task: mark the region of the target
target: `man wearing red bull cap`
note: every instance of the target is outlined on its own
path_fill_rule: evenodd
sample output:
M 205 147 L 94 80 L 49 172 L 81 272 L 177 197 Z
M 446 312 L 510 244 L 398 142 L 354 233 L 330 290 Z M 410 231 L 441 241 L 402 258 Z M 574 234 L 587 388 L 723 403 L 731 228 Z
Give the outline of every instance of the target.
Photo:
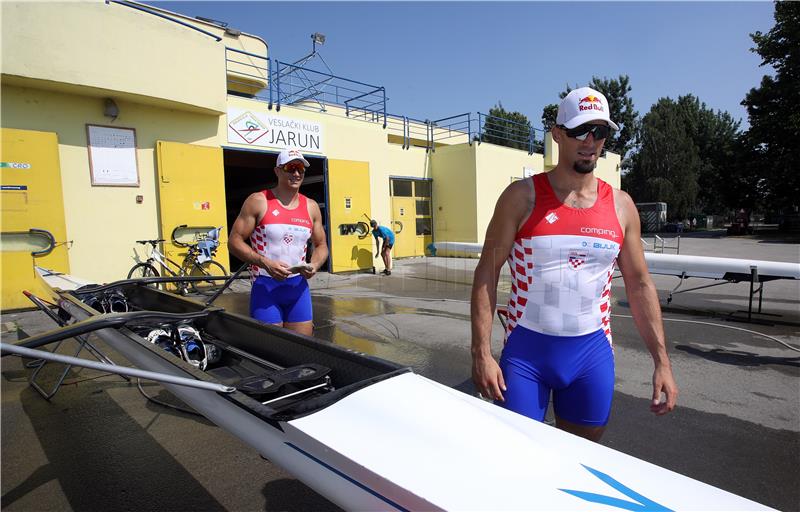
M 315 201 L 299 193 L 309 163 L 299 150 L 288 149 L 280 152 L 274 169 L 277 179 L 277 187 L 253 193 L 248 197 L 230 231 L 228 246 L 231 253 L 244 262 L 250 263 L 253 280 L 250 305 L 251 316 L 263 322 L 278 325 L 309 336 L 313 332 L 311 299 L 307 280 L 314 276 L 327 259 L 328 251 L 319 205 Z M 314 246 L 310 262 L 306 264 L 306 251 L 309 238 Z
M 512 183 L 501 195 L 488 227 L 481 258 L 475 271 L 472 295 L 472 340 L 473 380 L 482 395 L 509 409 L 542 421 L 552 398 L 557 427 L 595 441 L 601 438 L 609 417 L 614 385 L 614 361 L 610 328 L 611 280 L 615 263 L 622 273 L 633 319 L 655 363 L 651 411 L 660 416 L 675 408 L 678 393 L 667 352 L 658 298 L 645 261 L 640 239 L 639 215 L 630 196 L 595 177 L 593 172 L 608 135 L 619 127 L 610 119 L 608 102 L 601 93 L 585 86 L 570 92 L 560 104 L 552 135 L 559 148 L 559 161 L 554 170 Z M 499 364 L 490 353 L 490 337 L 500 271 L 507 260 L 511 271 L 512 285 L 508 306 L 506 341 Z

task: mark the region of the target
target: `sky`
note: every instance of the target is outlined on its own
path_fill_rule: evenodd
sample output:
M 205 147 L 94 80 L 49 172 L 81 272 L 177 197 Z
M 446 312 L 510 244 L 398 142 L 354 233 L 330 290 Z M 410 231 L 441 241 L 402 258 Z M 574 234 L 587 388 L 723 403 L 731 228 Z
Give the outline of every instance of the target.
M 570 87 L 586 85 L 594 76 L 612 78 L 628 74 L 635 108 L 642 117 L 659 98 L 694 94 L 711 109 L 726 111 L 747 127 L 747 111 L 739 103 L 773 69 L 761 66 L 749 33 L 770 31 L 774 23 L 772 2 L 269 2 L 146 2 L 187 16 L 201 16 L 227 22 L 229 26 L 266 40 L 271 58 L 291 63 L 311 52 L 311 33 L 325 33 L 326 43 L 317 49 L 335 75 L 387 88 L 387 113 L 422 119 L 437 119 L 469 112 L 486 112 L 500 101 L 505 109 L 524 113 L 535 127 L 541 127 L 542 107 L 559 101 L 559 93 Z M 323 69 L 319 63 L 308 67 Z

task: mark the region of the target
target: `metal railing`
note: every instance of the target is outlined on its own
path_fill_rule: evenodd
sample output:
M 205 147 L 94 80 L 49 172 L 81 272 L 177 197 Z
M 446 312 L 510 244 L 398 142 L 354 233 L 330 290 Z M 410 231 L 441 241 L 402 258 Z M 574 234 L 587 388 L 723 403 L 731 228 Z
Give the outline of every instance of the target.
M 162 18 L 191 29 L 213 38 L 218 42 L 222 40 L 221 37 L 200 28 L 191 24 L 153 10 L 142 5 L 138 5 L 124 0 L 104 0 L 107 5 L 112 3 L 120 5 L 144 12 Z
M 229 92 L 266 101 L 279 112 L 282 104 L 325 112 L 338 109 L 346 117 L 372 122 L 380 122 L 389 133 L 399 136 L 404 150 L 413 146 L 422 147 L 429 151 L 435 151 L 436 144 L 489 143 L 527 151 L 529 155 L 544 149 L 544 130 L 532 127 L 529 123 L 522 123 L 491 115 L 470 112 L 434 120 L 423 120 L 387 113 L 386 88 L 311 69 L 228 47 L 226 51 L 226 70 Z

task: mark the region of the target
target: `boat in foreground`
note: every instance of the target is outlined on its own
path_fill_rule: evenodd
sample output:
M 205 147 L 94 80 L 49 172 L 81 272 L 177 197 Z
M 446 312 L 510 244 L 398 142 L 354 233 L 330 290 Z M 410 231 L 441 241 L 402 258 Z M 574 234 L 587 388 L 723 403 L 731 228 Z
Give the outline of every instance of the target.
M 34 350 L 61 338 L 94 333 L 138 368 L 146 370 L 183 401 L 342 508 L 354 510 L 769 510 L 760 504 L 532 420 L 437 383 L 389 362 L 287 331 L 149 287 L 147 280 L 53 292 L 61 318 L 73 318 L 76 322 L 19 343 Z M 12 351 L 3 343 L 3 354 Z

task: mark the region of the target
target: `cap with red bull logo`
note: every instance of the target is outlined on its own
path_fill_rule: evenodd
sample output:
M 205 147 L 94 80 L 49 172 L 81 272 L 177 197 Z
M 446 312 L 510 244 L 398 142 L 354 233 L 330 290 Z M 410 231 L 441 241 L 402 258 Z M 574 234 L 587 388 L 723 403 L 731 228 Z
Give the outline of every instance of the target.
M 559 106 L 556 120 L 556 124 L 570 128 L 574 128 L 580 125 L 591 121 L 600 120 L 606 121 L 611 128 L 619 131 L 619 127 L 610 119 L 608 102 L 603 94 L 589 87 L 583 87 L 572 91 L 564 98 Z

